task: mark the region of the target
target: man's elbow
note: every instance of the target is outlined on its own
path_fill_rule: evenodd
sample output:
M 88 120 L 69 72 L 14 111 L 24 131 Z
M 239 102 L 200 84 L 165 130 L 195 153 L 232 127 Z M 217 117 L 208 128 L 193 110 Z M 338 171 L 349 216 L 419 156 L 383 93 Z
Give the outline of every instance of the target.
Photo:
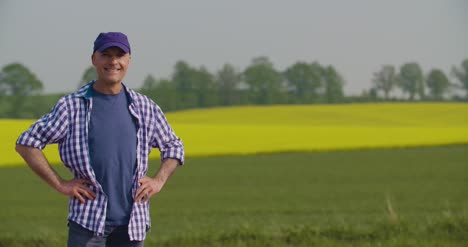
M 19 144 L 16 144 L 16 145 L 15 149 L 17 153 L 18 153 L 22 156 L 32 148 L 32 147 L 27 146 Z

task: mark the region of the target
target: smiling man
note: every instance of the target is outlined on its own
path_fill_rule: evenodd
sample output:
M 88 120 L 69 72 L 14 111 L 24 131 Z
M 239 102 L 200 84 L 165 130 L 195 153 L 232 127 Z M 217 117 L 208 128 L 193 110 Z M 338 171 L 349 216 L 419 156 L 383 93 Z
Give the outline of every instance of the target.
M 146 234 L 150 227 L 149 199 L 159 192 L 177 167 L 184 163 L 184 148 L 182 142 L 175 134 L 159 106 L 150 99 L 126 87 L 123 81 L 131 61 L 131 49 L 126 35 L 119 32 L 100 33 L 95 42 L 91 58 L 98 75 L 97 80 L 93 80 L 74 93 L 61 98 L 51 111 L 33 124 L 28 130 L 21 134 L 17 141 L 16 149 L 33 171 L 58 192 L 70 198 L 68 222 L 69 228 L 68 246 L 143 246 Z M 61 160 L 75 177 L 68 181 L 58 175 L 48 162 L 42 151 L 45 146 L 53 143 L 58 143 Z M 146 176 L 148 168 L 148 157 L 152 148 L 158 148 L 161 153 L 161 165 L 155 176 L 151 177 Z

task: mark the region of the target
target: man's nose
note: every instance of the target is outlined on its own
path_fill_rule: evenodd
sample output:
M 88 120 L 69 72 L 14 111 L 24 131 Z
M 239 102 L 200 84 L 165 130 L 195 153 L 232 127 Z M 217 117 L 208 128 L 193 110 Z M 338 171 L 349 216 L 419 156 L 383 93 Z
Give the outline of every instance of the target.
M 110 56 L 109 61 L 111 64 L 116 64 L 118 60 L 117 57 L 118 56 Z

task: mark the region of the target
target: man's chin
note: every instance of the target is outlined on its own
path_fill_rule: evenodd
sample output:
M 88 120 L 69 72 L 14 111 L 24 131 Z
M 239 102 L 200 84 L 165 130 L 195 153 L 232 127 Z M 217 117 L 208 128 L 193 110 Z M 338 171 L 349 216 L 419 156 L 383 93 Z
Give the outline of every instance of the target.
M 110 79 L 112 78 L 106 78 L 104 79 L 99 79 L 98 81 L 105 85 L 111 86 L 112 85 L 120 84 L 121 82 L 122 81 L 114 78 Z

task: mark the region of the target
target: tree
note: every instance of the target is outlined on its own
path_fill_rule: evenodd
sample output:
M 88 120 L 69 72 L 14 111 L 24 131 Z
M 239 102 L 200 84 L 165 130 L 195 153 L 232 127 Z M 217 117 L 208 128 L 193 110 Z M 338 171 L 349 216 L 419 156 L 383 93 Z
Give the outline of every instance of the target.
M 253 59 L 251 64 L 244 72 L 244 79 L 249 87 L 249 92 L 251 103 L 258 104 L 264 104 L 283 103 L 285 97 L 282 86 L 282 77 L 280 73 L 276 71 L 272 64 L 267 57 L 258 57 Z
M 395 69 L 393 65 L 384 65 L 381 70 L 375 73 L 374 72 L 373 84 L 374 82 L 374 87 L 375 89 L 383 91 L 385 99 L 388 99 L 389 94 L 393 89 L 397 81 L 397 77 L 395 73 Z
M 324 69 L 323 78 L 324 76 L 325 90 L 325 98 L 328 103 L 335 103 L 340 102 L 343 100 L 344 96 L 343 90 L 344 80 L 340 74 L 335 70 L 333 66 L 330 65 L 325 68 Z
M 197 102 L 197 98 L 194 91 L 192 86 L 191 79 L 193 76 L 193 71 L 188 64 L 184 61 L 177 61 L 174 67 L 174 72 L 172 78 L 178 98 L 176 109 L 183 109 L 192 107 L 196 107 L 198 106 Z
M 79 88 L 83 86 L 92 80 L 98 79 L 97 78 L 97 73 L 95 68 L 93 67 L 95 66 L 89 66 L 85 71 L 82 76 L 82 78 L 78 86 L 78 88 Z
M 456 85 L 460 88 L 464 90 L 466 95 L 465 97 L 468 98 L 468 59 L 465 59 L 462 63 L 460 68 L 453 67 L 452 70 L 452 72 L 453 74 L 460 83 L 459 85 Z
M 153 76 L 149 74 L 145 78 L 142 86 L 140 89 L 141 93 L 149 97 L 154 101 L 160 106 L 162 110 L 166 111 L 170 111 L 178 109 L 177 104 L 178 100 L 175 85 L 171 80 L 165 79 L 156 80 Z
M 318 94 L 317 90 L 322 86 L 322 69 L 319 65 L 318 67 L 313 64 L 309 64 L 302 62 L 296 62 L 295 64 L 288 68 L 286 70 L 283 74 L 288 84 L 288 87 L 293 96 L 292 103 L 312 103 L 318 101 Z
M 14 63 L 6 65 L 2 69 L 0 76 L 0 93 L 4 96 L 12 96 L 10 111 L 8 115 L 12 117 L 18 117 L 20 116 L 27 96 L 35 95 L 41 92 L 43 88 L 42 82 L 26 67 L 19 63 Z
M 176 110 L 178 105 L 178 101 L 181 99 L 178 99 L 174 84 L 172 81 L 166 79 L 158 80 L 158 84 L 155 93 L 155 99 L 159 106 L 160 105 L 163 110 L 168 111 Z
M 409 94 L 409 98 L 412 102 L 417 94 L 421 100 L 424 98 L 424 81 L 422 69 L 420 68 L 419 64 L 415 63 L 406 63 L 400 67 L 400 72 L 398 76 L 398 86 L 405 92 Z
M 376 90 L 373 88 L 368 89 L 370 90 L 364 90 L 362 91 L 360 96 L 356 97 L 355 96 L 353 101 L 362 102 L 374 102 L 378 99 Z
M 194 77 L 192 78 L 193 88 L 198 98 L 198 107 L 210 107 L 218 105 L 218 90 L 219 92 L 218 86 L 215 81 L 214 77 L 206 68 L 202 67 L 198 69 L 193 69 L 193 73 Z
M 204 68 L 197 69 L 190 67 L 185 61 L 178 61 L 175 66 L 175 71 L 172 77 L 172 81 L 174 82 L 176 90 L 178 94 L 178 109 L 181 109 L 197 107 L 208 107 L 217 105 L 218 101 L 218 90 L 213 76 Z
M 240 102 L 239 88 L 241 80 L 241 75 L 232 65 L 228 64 L 224 64 L 221 70 L 220 69 L 216 75 L 215 80 L 219 87 L 220 103 L 223 105 L 232 105 L 239 104 Z
M 148 74 L 145 78 L 143 82 L 143 84 L 140 90 L 142 93 L 155 101 L 156 97 L 158 82 L 151 74 Z
M 443 95 L 448 91 L 450 84 L 450 83 L 447 77 L 443 71 L 439 69 L 432 69 L 429 74 L 427 78 L 427 82 L 426 83 L 429 89 L 432 99 L 441 100 L 443 99 Z

